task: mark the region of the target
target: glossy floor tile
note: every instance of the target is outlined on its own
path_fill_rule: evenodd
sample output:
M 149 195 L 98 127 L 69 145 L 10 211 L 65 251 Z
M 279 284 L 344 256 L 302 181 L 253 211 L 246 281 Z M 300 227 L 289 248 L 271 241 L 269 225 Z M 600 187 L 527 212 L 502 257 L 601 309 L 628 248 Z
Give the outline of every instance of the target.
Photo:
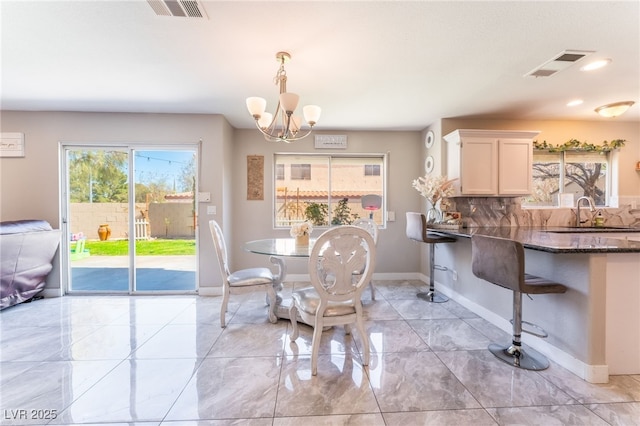
M 370 366 L 362 366 L 362 337 L 336 326 L 322 333 L 317 376 L 311 376 L 312 327 L 301 325 L 298 340 L 291 342 L 289 320 L 268 323 L 264 295 L 256 292 L 232 297 L 226 314 L 228 326 L 222 330 L 219 320 L 220 298 L 191 296 L 68 296 L 18 305 L 0 312 L 0 423 L 4 425 L 153 425 L 196 426 L 383 425 L 640 425 L 640 376 L 612 376 L 609 384 L 588 384 L 552 361 L 549 369 L 538 372 L 515 369 L 499 361 L 485 349 L 490 341 L 509 341 L 509 335 L 454 301 L 433 305 L 415 297 L 427 287 L 420 281 L 375 281 L 376 301 L 366 289 L 363 296 L 367 332 L 371 343 Z M 285 299 L 294 284 L 298 288 L 309 284 L 297 282 L 284 288 Z

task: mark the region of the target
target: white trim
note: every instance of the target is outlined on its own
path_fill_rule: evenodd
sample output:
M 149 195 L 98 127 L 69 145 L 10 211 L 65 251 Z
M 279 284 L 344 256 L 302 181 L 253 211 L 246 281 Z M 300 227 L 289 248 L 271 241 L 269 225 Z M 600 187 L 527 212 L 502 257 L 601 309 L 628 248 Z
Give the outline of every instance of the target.
M 222 287 L 220 286 L 210 287 L 206 287 L 200 286 L 198 291 L 198 295 L 200 296 L 209 297 L 218 296 L 222 296 Z
M 372 278 L 374 281 L 377 280 L 387 281 L 392 280 L 418 280 L 425 281 L 423 274 L 417 273 L 374 273 Z M 309 274 L 290 274 L 288 273 L 285 278 L 284 282 L 310 282 Z
M 551 360 L 570 371 L 589 383 L 608 383 L 609 379 L 609 374 L 608 365 L 591 365 L 587 364 L 564 351 L 548 343 L 542 339 L 531 335 L 523 334 L 522 339 L 523 342 L 546 356 Z M 482 306 L 475 303 L 440 283 L 436 282 L 436 286 L 437 290 L 510 335 L 512 334 L 512 326 L 509 321 Z
M 45 298 L 52 298 L 65 296 L 64 295 L 62 288 L 44 288 L 41 292 L 36 295 L 38 296 L 42 296 Z

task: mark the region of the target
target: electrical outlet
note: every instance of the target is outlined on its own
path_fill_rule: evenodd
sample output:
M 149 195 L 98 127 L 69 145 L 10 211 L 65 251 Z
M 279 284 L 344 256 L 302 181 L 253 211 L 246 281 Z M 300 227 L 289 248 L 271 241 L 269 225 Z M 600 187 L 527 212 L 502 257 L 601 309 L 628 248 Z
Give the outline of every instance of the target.
M 453 270 L 452 273 L 453 277 L 453 281 L 457 281 L 458 279 L 458 274 L 456 270 Z

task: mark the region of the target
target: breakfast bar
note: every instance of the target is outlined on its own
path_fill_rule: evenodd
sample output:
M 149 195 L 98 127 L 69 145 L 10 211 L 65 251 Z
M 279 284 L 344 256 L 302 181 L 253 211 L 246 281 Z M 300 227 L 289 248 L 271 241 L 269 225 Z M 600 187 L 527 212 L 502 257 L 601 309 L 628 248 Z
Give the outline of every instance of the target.
M 564 227 L 476 227 L 458 229 L 435 229 L 430 231 L 457 238 L 458 243 L 438 247 L 438 262 L 449 270 L 436 273 L 437 288 L 456 301 L 505 331 L 509 331 L 512 305 L 510 291 L 476 278 L 471 271 L 471 236 L 475 233 L 513 239 L 522 243 L 525 249 L 526 272 L 563 284 L 568 288 L 567 293 L 535 295 L 524 299 L 524 319 L 544 328 L 550 335 L 545 339 L 523 334 L 524 343 L 543 353 L 551 360 L 570 370 L 588 382 L 605 383 L 610 375 L 625 374 L 640 374 L 640 228 L 590 228 L 584 229 Z

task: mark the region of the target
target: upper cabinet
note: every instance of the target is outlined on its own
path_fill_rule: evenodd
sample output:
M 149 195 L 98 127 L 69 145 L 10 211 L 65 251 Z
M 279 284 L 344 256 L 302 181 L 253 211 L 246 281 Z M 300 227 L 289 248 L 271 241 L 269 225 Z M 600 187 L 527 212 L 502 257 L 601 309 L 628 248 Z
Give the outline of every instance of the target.
M 455 184 L 457 189 L 456 195 L 497 196 L 520 196 L 530 194 L 532 189 L 532 162 L 533 152 L 532 143 L 539 131 L 519 131 L 475 130 L 459 129 L 443 137 L 447 142 L 447 175 L 449 179 L 458 178 Z

